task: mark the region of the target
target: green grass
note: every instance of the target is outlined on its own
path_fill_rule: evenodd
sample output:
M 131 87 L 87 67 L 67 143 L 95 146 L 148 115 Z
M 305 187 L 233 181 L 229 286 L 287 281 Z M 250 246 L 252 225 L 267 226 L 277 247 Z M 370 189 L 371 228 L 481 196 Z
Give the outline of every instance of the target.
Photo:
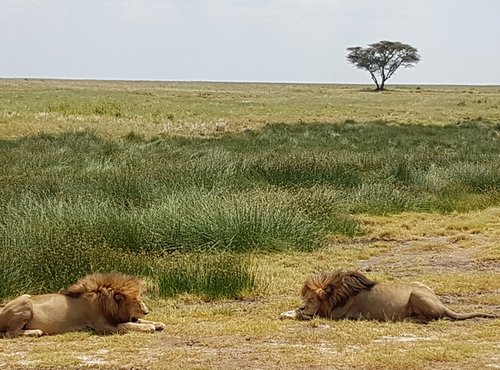
M 326 237 L 333 235 L 355 236 L 363 232 L 356 214 L 380 215 L 413 211 L 437 212 L 468 211 L 485 208 L 500 201 L 500 174 L 498 126 L 481 122 L 441 126 L 427 126 L 375 124 L 326 124 L 270 125 L 264 129 L 209 138 L 192 138 L 176 137 L 149 139 L 131 136 L 122 141 L 110 141 L 90 132 L 38 135 L 15 140 L 0 140 L 1 173 L 0 182 L 0 247 L 4 256 L 4 294 L 25 289 L 25 281 L 36 282 L 42 292 L 66 285 L 87 271 L 114 269 L 145 275 L 149 274 L 147 264 L 138 257 L 173 252 L 202 252 L 309 251 L 321 246 Z M 117 264 L 116 253 L 135 255 L 133 267 Z M 22 255 L 23 267 L 8 262 Z M 9 288 L 13 281 L 19 281 L 17 288 Z M 11 278 L 23 274 L 23 279 Z
M 152 297 L 171 297 L 185 293 L 197 295 L 208 300 L 224 298 L 238 298 L 243 294 L 256 288 L 257 275 L 250 255 L 244 254 L 214 253 L 209 252 L 156 255 L 121 251 L 104 245 L 96 246 L 69 238 L 67 242 L 62 241 L 51 244 L 40 244 L 29 248 L 5 248 L 0 258 L 0 265 L 3 267 L 0 274 L 0 297 L 11 297 L 25 293 L 38 294 L 59 291 L 67 287 L 84 275 L 95 272 L 119 271 L 148 279 L 148 295 Z
M 112 83 L 2 80 L 0 84 L 0 134 L 12 139 L 0 139 L 0 251 L 2 255 L 2 297 L 25 290 L 42 292 L 66 286 L 84 273 L 97 270 L 116 269 L 147 276 L 153 275 L 150 257 L 172 253 L 225 253 L 311 251 L 321 246 L 332 236 L 354 236 L 363 233 L 358 214 L 382 215 L 406 212 L 462 212 L 483 209 L 500 202 L 500 125 L 492 122 L 499 113 L 495 88 L 400 88 L 378 95 L 357 87 L 335 86 L 284 85 Z M 470 106 L 485 119 L 472 120 L 470 114 L 458 122 L 443 122 L 437 112 L 444 109 L 464 110 Z M 409 103 L 425 107 L 422 114 L 433 119 L 422 124 L 423 115 L 414 120 L 401 112 L 401 105 Z M 189 125 L 214 125 L 221 122 L 228 125 L 228 131 L 214 135 L 214 130 L 190 132 Z M 167 124 L 173 131 L 159 131 L 155 125 Z M 185 136 L 187 132 L 212 136 Z M 132 264 L 121 264 L 128 256 Z M 229 127 L 237 122 L 239 129 Z M 412 105 L 406 112 L 415 112 Z
M 169 257 L 168 262 L 164 264 L 163 268 L 159 274 L 158 285 L 159 295 L 163 297 L 173 297 L 185 293 L 198 295 L 208 300 L 230 297 L 237 297 L 247 290 L 252 290 L 256 285 L 256 278 L 254 269 L 248 256 L 241 254 L 234 254 L 220 253 L 214 254 L 199 253 L 195 254 L 175 254 Z

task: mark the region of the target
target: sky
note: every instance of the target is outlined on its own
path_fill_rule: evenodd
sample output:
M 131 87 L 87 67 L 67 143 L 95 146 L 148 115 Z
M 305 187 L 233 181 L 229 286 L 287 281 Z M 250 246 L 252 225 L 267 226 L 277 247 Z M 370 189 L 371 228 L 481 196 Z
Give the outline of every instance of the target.
M 398 41 L 409 44 L 418 49 L 422 59 L 414 68 L 399 69 L 388 83 L 405 84 L 441 84 L 500 85 L 500 0 L 0 0 L 0 77 L 188 81 L 295 82 L 302 83 L 372 83 L 368 72 L 356 69 L 346 62 L 347 47 L 367 45 L 382 40 Z

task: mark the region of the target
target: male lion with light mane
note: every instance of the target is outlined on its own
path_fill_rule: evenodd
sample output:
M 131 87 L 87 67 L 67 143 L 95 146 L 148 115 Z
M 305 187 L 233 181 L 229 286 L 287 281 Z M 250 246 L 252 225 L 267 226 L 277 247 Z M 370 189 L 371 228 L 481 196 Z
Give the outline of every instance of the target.
M 359 272 L 351 272 L 337 271 L 333 272 L 322 272 L 309 276 L 302 287 L 301 294 L 305 304 L 297 310 L 284 312 L 280 315 L 281 319 L 290 318 L 300 320 L 309 320 L 315 316 L 337 320 L 342 319 L 361 319 L 385 321 L 395 321 L 408 320 L 425 323 L 431 320 L 443 319 L 462 320 L 473 318 L 500 318 L 500 315 L 481 313 L 467 313 L 463 314 L 454 312 L 444 306 L 432 289 L 421 283 L 415 282 L 407 284 L 387 283 L 378 283 L 369 279 Z
M 8 302 L 0 312 L 0 333 L 6 337 L 27 336 L 40 336 L 46 334 L 53 334 L 90 329 L 100 334 L 115 333 L 124 333 L 129 331 L 150 332 L 165 329 L 165 324 L 140 319 L 149 312 L 141 297 L 141 284 L 138 278 L 118 273 L 98 273 L 85 276 L 60 294 L 48 294 L 31 296 L 26 294 Z

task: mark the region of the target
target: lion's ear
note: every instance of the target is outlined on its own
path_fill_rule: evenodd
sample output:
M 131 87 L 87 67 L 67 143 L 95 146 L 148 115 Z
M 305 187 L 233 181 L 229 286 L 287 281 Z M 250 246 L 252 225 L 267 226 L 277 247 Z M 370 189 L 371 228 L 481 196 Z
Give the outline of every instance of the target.
M 113 297 L 116 302 L 119 303 L 123 302 L 125 300 L 125 296 L 121 293 L 115 293 Z
M 83 295 L 85 291 L 84 287 L 79 284 L 75 284 L 71 286 L 66 290 L 62 291 L 62 294 L 73 298 L 77 298 Z

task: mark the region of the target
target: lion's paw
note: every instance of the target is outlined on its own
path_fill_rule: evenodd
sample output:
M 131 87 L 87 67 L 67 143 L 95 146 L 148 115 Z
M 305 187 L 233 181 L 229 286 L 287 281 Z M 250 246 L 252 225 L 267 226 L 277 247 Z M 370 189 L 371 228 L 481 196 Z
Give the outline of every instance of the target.
M 44 332 L 42 330 L 38 329 L 33 329 L 35 330 L 32 330 L 31 336 L 38 337 L 40 337 L 44 335 Z
M 44 335 L 43 331 L 39 329 L 29 329 L 27 330 L 23 330 L 15 332 L 6 332 L 4 336 L 7 338 L 12 338 L 17 337 L 20 335 L 27 337 L 40 337 Z
M 155 322 L 154 324 L 156 332 L 157 331 L 161 331 L 165 329 L 166 327 L 166 325 L 164 323 L 160 322 Z
M 280 314 L 280 318 L 281 320 L 286 319 L 295 319 L 297 318 L 297 314 L 295 310 L 290 310 L 292 311 L 286 311 Z

